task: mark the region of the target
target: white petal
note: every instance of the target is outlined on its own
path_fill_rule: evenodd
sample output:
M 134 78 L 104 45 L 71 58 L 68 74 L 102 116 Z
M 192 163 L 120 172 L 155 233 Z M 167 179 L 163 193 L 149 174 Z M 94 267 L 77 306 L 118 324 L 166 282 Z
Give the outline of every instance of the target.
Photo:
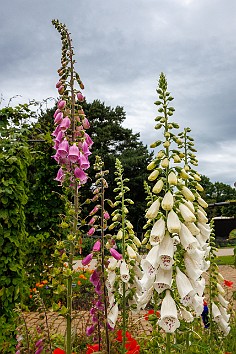
M 185 266 L 188 277 L 194 280 L 196 280 L 200 277 L 203 272 L 199 267 L 198 263 L 193 259 L 191 258 L 189 254 L 185 254 L 184 257 Z
M 218 294 L 218 299 L 221 305 L 226 308 L 228 307 L 229 303 L 221 294 Z
M 154 283 L 153 285 L 155 289 L 158 293 L 160 293 L 167 289 L 169 289 L 171 288 L 172 280 L 172 268 L 169 270 L 165 270 L 159 267 L 156 274 L 156 278 Z
M 114 328 L 118 317 L 118 306 L 116 303 L 111 309 L 108 314 L 107 319 L 108 322 L 111 327 Z
M 222 317 L 221 313 L 217 305 L 213 302 L 212 303 L 212 315 L 214 319 L 214 321 L 218 323 Z
M 120 268 L 120 272 L 121 280 L 126 283 L 129 281 L 130 277 L 129 270 L 128 266 L 125 261 L 122 261 L 121 264 Z
M 164 298 L 161 305 L 161 318 L 158 322 L 165 332 L 169 333 L 173 333 L 180 325 L 177 314 L 177 310 L 175 302 L 171 296 L 169 290 L 167 290 Z
M 182 204 L 180 204 L 179 207 L 180 212 L 183 218 L 186 222 L 194 222 L 196 221 L 196 217 L 195 216 L 186 205 Z
M 181 226 L 180 221 L 178 215 L 174 212 L 173 208 L 168 214 L 167 219 L 167 228 L 170 233 L 179 233 Z
M 185 295 L 189 295 L 191 299 L 191 297 L 195 294 L 195 292 L 187 276 L 177 267 L 176 268 L 176 283 L 179 294 L 181 298 L 181 300 L 187 296 Z
M 173 257 L 174 252 L 174 248 L 173 241 L 168 232 L 166 234 L 159 247 L 158 256 L 159 256 L 158 260 L 161 268 L 166 269 L 166 270 L 171 268 L 174 262 Z
M 193 321 L 194 319 L 193 315 L 188 311 L 184 308 L 180 308 L 180 314 L 182 318 L 184 321 L 189 323 Z
M 149 208 L 147 212 L 146 213 L 146 218 L 151 219 L 155 218 L 157 215 L 160 207 L 160 203 L 159 199 L 156 199 Z
M 196 249 L 198 245 L 198 243 L 196 239 L 191 233 L 187 227 L 182 223 L 181 224 L 181 229 L 179 235 L 182 246 L 183 244 L 184 249 L 191 253 L 195 252 Z
M 196 314 L 197 317 L 201 315 L 203 311 L 203 299 L 204 301 L 203 297 L 199 296 L 196 294 L 193 298 L 193 300 L 191 306 L 194 310 Z
M 150 235 L 150 243 L 151 245 L 155 245 L 159 244 L 162 240 L 165 234 L 165 222 L 163 218 L 161 218 L 157 220 L 153 226 Z

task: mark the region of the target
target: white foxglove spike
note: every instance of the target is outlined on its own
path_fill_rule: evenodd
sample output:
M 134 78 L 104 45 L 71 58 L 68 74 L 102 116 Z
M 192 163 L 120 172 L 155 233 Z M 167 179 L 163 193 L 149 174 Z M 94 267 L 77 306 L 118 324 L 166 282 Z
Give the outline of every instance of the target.
M 200 296 L 199 296 L 196 294 L 193 298 L 191 306 L 193 308 L 195 312 L 197 317 L 198 317 L 202 314 L 203 310 L 203 304 L 204 298 Z
M 170 233 L 179 233 L 181 226 L 180 221 L 178 215 L 174 212 L 173 208 L 171 211 L 169 211 L 167 218 L 167 228 Z
M 194 319 L 193 315 L 188 311 L 185 308 L 181 307 L 180 310 L 180 315 L 183 320 L 188 323 L 192 322 Z
M 212 303 L 212 314 L 214 321 L 218 323 L 222 317 L 221 313 L 217 305 L 213 302 Z
M 170 289 L 172 284 L 172 268 L 169 270 L 165 270 L 159 267 L 156 273 L 156 277 L 155 281 L 153 285 L 155 289 L 159 294 L 165 290 L 168 289 Z
M 192 234 L 193 235 L 195 236 L 199 234 L 200 233 L 200 229 L 194 224 L 196 223 L 186 222 L 185 223 L 185 224 L 189 230 Z
M 184 205 L 188 207 L 193 214 L 195 213 L 195 209 L 193 203 L 191 201 L 187 200 L 185 200 L 184 203 Z
M 151 230 L 150 237 L 150 244 L 154 246 L 159 244 L 162 240 L 164 238 L 165 232 L 165 222 L 163 218 L 161 218 L 156 221 Z
M 152 190 L 153 193 L 158 194 L 160 193 L 164 185 L 164 183 L 162 179 L 161 179 L 157 181 Z
M 207 223 L 208 221 L 208 219 L 200 209 L 197 209 L 197 218 L 199 221 L 199 222 L 203 223 Z
M 165 195 L 161 203 L 161 206 L 163 210 L 168 211 L 172 209 L 174 204 L 174 198 L 171 192 L 169 190 Z
M 112 329 L 113 327 L 114 329 L 118 316 L 118 306 L 116 303 L 111 309 L 108 314 L 107 319 L 108 323 Z
M 189 254 L 185 253 L 184 258 L 185 266 L 188 277 L 194 280 L 196 280 L 200 277 L 203 272 L 199 267 L 198 263 L 194 260 L 191 258 Z
M 228 307 L 229 303 L 221 294 L 218 294 L 218 299 L 221 305 L 226 308 Z
M 167 232 L 164 237 L 159 247 L 158 255 L 159 255 L 158 261 L 162 269 L 167 269 L 165 270 L 171 269 L 172 266 L 174 262 L 173 258 L 174 250 L 173 240 L 170 236 L 168 232 Z
M 187 306 L 191 304 L 192 303 L 192 299 L 195 294 L 195 292 L 187 276 L 177 267 L 176 268 L 176 283 L 179 294 L 182 302 L 184 306 Z
M 127 252 L 129 259 L 136 259 L 137 258 L 137 254 L 136 253 L 130 245 L 127 245 Z
M 127 283 L 128 282 L 130 278 L 129 269 L 127 264 L 124 260 L 123 262 L 122 260 L 120 268 L 120 272 L 121 280 L 125 283 Z
M 145 217 L 149 219 L 152 219 L 156 217 L 159 211 L 160 205 L 160 203 L 159 198 L 155 200 L 151 205 L 147 211 Z
M 189 188 L 185 186 L 183 186 L 181 190 L 182 193 L 185 198 L 189 201 L 194 201 L 195 199 L 195 197 Z
M 162 302 L 161 307 L 161 317 L 158 323 L 161 327 L 166 333 L 173 333 L 180 325 L 177 314 L 177 310 L 175 302 L 171 296 L 170 291 L 166 289 L 166 294 Z
M 191 233 L 187 227 L 182 223 L 181 222 L 181 227 L 179 235 L 181 243 L 186 251 L 189 253 L 194 253 L 198 245 L 198 243 L 196 239 Z
M 196 221 L 196 217 L 195 216 L 186 205 L 182 204 L 180 204 L 179 207 L 180 212 L 183 218 L 186 222 L 194 222 Z

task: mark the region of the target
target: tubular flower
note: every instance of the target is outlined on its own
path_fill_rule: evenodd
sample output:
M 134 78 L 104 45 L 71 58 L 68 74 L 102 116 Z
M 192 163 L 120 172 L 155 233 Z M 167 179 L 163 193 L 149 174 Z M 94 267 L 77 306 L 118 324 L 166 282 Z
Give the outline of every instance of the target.
M 169 233 L 166 233 L 161 243 L 158 251 L 159 263 L 161 268 L 167 270 L 171 268 L 174 262 L 173 257 L 174 253 L 174 249 L 173 240 L 170 236 Z
M 110 254 L 117 260 L 121 260 L 122 259 L 122 255 L 117 251 L 113 248 L 110 249 Z
M 171 171 L 168 176 L 168 183 L 171 185 L 177 185 L 177 180 L 178 182 L 176 174 L 172 171 Z
M 190 189 L 185 186 L 183 186 L 181 190 L 182 193 L 186 199 L 190 201 L 194 201 L 195 200 L 195 196 L 193 194 L 190 190 Z
M 110 310 L 108 314 L 107 320 L 110 327 L 114 329 L 118 316 L 118 306 L 116 303 Z
M 158 323 L 165 332 L 169 333 L 173 333 L 180 325 L 177 314 L 177 310 L 175 302 L 171 296 L 170 291 L 166 289 L 166 294 L 162 302 L 161 307 L 161 315 L 160 319 Z
M 188 207 L 183 204 L 180 204 L 179 207 L 180 212 L 183 218 L 186 222 L 195 222 L 196 220 L 196 218 L 194 214 L 190 211 Z
M 181 228 L 181 224 L 178 216 L 174 211 L 173 209 L 169 211 L 167 218 L 167 228 L 170 233 L 179 233 Z
M 198 245 L 198 241 L 197 240 L 192 234 L 186 226 L 182 223 L 181 222 L 181 227 L 179 235 L 182 246 L 183 244 L 184 249 L 188 251 L 189 253 L 193 253 L 196 249 Z
M 120 267 L 120 272 L 121 280 L 125 283 L 127 283 L 129 280 L 130 279 L 129 268 L 126 262 L 124 261 L 122 261 Z
M 195 295 L 195 292 L 187 276 L 182 272 L 180 270 L 177 266 L 176 268 L 177 273 L 176 276 L 176 283 L 179 294 L 182 302 L 184 306 L 187 306 L 191 304 L 193 295 Z
M 159 211 L 160 206 L 160 202 L 159 199 L 156 199 L 151 205 L 146 213 L 146 218 L 151 219 L 155 218 L 157 215 Z
M 163 218 L 159 218 L 155 223 L 152 228 L 150 236 L 150 244 L 152 245 L 156 245 L 160 243 L 163 239 L 165 234 L 165 222 Z
M 152 193 L 158 194 L 160 193 L 164 185 L 164 183 L 162 179 L 161 179 L 157 181 L 152 190 L 154 192 Z
M 131 246 L 127 245 L 127 253 L 129 258 L 132 259 L 136 259 L 137 258 L 137 254 L 136 253 Z
M 174 203 L 174 199 L 172 194 L 169 190 L 165 195 L 161 203 L 161 205 L 163 210 L 170 211 L 173 207 Z
M 156 273 L 156 279 L 154 283 L 153 284 L 154 288 L 159 294 L 163 292 L 164 290 L 169 289 L 171 288 L 172 282 L 172 268 L 168 270 L 165 270 L 159 267 Z

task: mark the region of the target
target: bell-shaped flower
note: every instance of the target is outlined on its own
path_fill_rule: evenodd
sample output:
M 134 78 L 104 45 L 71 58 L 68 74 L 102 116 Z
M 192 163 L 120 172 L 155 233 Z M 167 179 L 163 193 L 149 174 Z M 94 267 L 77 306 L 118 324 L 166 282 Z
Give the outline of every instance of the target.
M 180 325 L 177 314 L 177 310 L 175 302 L 171 296 L 170 291 L 166 289 L 166 294 L 162 302 L 161 307 L 161 317 L 158 323 L 161 327 L 166 333 L 173 333 Z
M 152 287 L 147 290 L 145 290 L 141 296 L 138 296 L 138 302 L 137 300 L 138 309 L 144 309 L 151 299 L 153 294 L 153 287 Z
M 191 234 L 195 236 L 199 234 L 200 233 L 200 229 L 194 224 L 196 223 L 190 222 L 185 222 L 185 224 L 191 233 Z
M 164 185 L 164 183 L 162 179 L 161 179 L 157 181 L 152 190 L 153 193 L 158 194 L 160 193 Z
M 137 258 L 137 254 L 136 253 L 130 245 L 127 245 L 127 252 L 129 259 L 136 259 Z
M 147 269 L 144 268 L 144 272 L 143 276 L 140 281 L 141 286 L 143 290 L 147 290 L 151 288 L 152 287 L 153 289 L 153 286 L 156 274 L 156 269 L 149 265 L 149 268 Z
M 196 235 L 196 238 L 198 241 L 200 248 L 205 249 L 206 246 L 207 248 L 207 244 L 206 241 L 207 241 L 205 237 L 200 233 Z
M 122 261 L 120 267 L 120 274 L 121 280 L 125 283 L 127 283 L 129 280 L 130 279 L 129 268 L 126 262 L 124 261 Z
M 181 228 L 181 224 L 178 216 L 172 208 L 171 212 L 170 210 L 167 217 L 167 228 L 170 233 L 179 233 Z
M 150 244 L 154 246 L 159 244 L 163 239 L 165 234 L 165 222 L 163 218 L 162 217 L 156 221 L 151 230 L 150 237 Z
M 69 150 L 68 157 L 70 161 L 70 162 L 74 163 L 78 162 L 80 155 L 79 149 L 76 144 L 75 142 L 72 146 L 70 146 Z
M 199 196 L 197 200 L 199 204 L 201 207 L 206 208 L 208 207 L 208 205 L 204 200 L 204 199 Z
M 55 142 L 60 143 L 61 143 L 65 135 L 61 130 L 60 130 L 57 135 L 55 141 Z
M 229 333 L 231 328 L 230 327 L 226 321 L 225 321 L 223 317 L 221 317 L 221 318 L 218 324 L 219 324 L 220 329 L 222 330 L 225 336 L 227 336 Z
M 89 147 L 86 141 L 84 141 L 82 145 L 82 149 L 83 153 L 85 156 L 89 156 L 91 153 L 89 149 Z
M 122 255 L 117 251 L 113 248 L 110 249 L 110 254 L 117 260 L 121 260 L 122 259 Z
M 66 101 L 64 100 L 59 100 L 57 104 L 57 106 L 59 109 L 63 109 L 66 105 Z
M 194 260 L 192 259 L 188 253 L 185 253 L 184 257 L 184 261 L 187 275 L 188 275 L 188 277 L 194 280 L 196 280 L 200 277 L 203 272 L 199 267 L 198 263 Z
M 228 322 L 230 318 L 230 314 L 228 314 L 225 308 L 226 307 L 224 307 L 221 305 L 218 306 L 218 307 L 224 320 L 227 322 Z
M 182 223 L 181 224 L 181 229 L 179 235 L 181 243 L 186 251 L 189 253 L 194 253 L 198 245 L 198 241 L 197 240 L 191 233 L 187 227 Z
M 60 109 L 56 109 L 56 110 L 53 115 L 54 119 L 58 113 L 62 111 Z
M 165 270 L 171 269 L 172 266 L 174 262 L 173 257 L 174 252 L 174 248 L 173 241 L 168 232 L 167 231 L 161 243 L 160 244 L 158 252 L 158 261 L 162 269 L 167 269 Z
M 83 267 L 84 266 L 88 265 L 91 261 L 93 257 L 93 254 L 91 253 L 89 254 L 83 259 L 81 263 L 82 263 Z
M 213 302 L 212 303 L 212 314 L 214 321 L 218 323 L 222 317 L 221 313 L 217 305 Z
M 195 292 L 187 276 L 177 267 L 176 268 L 176 283 L 179 294 L 182 302 L 184 306 L 189 306 L 192 302 L 193 297 L 195 294 Z
M 158 177 L 159 173 L 159 170 L 154 170 L 154 172 L 153 170 L 149 176 L 148 175 L 148 179 L 149 181 L 153 181 Z
M 194 319 L 193 315 L 183 307 L 181 307 L 179 311 L 180 311 L 180 315 L 183 320 L 188 323 L 192 322 Z
M 190 201 L 194 201 L 195 200 L 195 196 L 194 195 L 188 187 L 184 186 L 181 188 L 181 192 L 186 199 L 186 200 Z
M 169 160 L 166 156 L 161 162 L 161 166 L 164 168 L 167 168 L 169 165 Z
M 62 122 L 63 118 L 63 113 L 61 112 L 59 112 L 55 115 L 54 120 L 55 125 L 56 124 L 60 124 Z M 61 125 L 60 128 L 61 130 Z
M 200 232 L 202 236 L 206 243 L 207 239 L 208 241 L 211 233 L 211 230 L 209 225 L 205 223 L 204 224 L 199 222 L 198 221 L 197 226 L 200 230 Z
M 171 171 L 168 176 L 168 183 L 171 185 L 177 185 L 178 180 L 176 174 L 172 171 Z
M 152 247 L 149 251 L 145 259 L 147 261 L 155 268 L 157 268 L 159 255 L 158 251 L 159 249 L 159 245 L 155 245 L 157 246 Z M 142 265 L 142 260 L 141 263 Z
M 78 167 L 77 166 L 74 170 L 75 179 L 76 178 L 78 178 L 79 179 L 81 184 L 85 184 L 87 181 L 88 177 L 86 173 L 81 169 Z
M 79 102 L 83 102 L 85 98 L 81 92 L 78 92 L 77 94 L 77 98 Z
M 91 147 L 93 145 L 93 141 L 90 136 L 90 134 L 89 136 L 86 132 L 84 135 L 85 139 L 86 142 L 88 147 Z
M 218 283 L 217 284 L 217 289 L 219 294 L 221 295 L 225 295 L 225 291 L 222 286 Z
M 205 280 L 202 276 L 202 278 L 196 280 L 190 279 L 190 281 L 192 285 L 192 286 L 196 292 L 199 296 L 203 296 L 203 295 L 205 288 Z
M 185 200 L 184 203 L 184 205 L 188 207 L 193 214 L 195 213 L 195 209 L 193 203 L 191 201 L 187 200 Z
M 228 307 L 229 303 L 221 294 L 218 294 L 218 299 L 221 305 L 226 308 Z
M 69 144 L 67 140 L 65 138 L 60 144 L 58 148 L 57 153 L 61 156 L 59 157 L 63 158 L 67 157 L 69 150 Z
M 117 302 L 110 310 L 107 317 L 107 321 L 109 325 L 112 329 L 114 329 L 118 316 L 118 307 Z
M 196 217 L 195 216 L 186 205 L 182 204 L 180 204 L 179 207 L 180 212 L 183 218 L 186 222 L 194 222 L 196 221 Z
M 107 265 L 108 270 L 113 271 L 117 268 L 118 264 L 118 262 L 114 257 L 110 257 L 112 258 L 109 258 L 108 263 L 108 267 Z
M 159 211 L 160 205 L 160 203 L 159 198 L 155 200 L 151 205 L 147 211 L 145 217 L 149 219 L 152 219 L 156 217 Z
M 84 169 L 85 170 L 89 168 L 90 166 L 90 164 L 88 160 L 88 156 L 85 156 L 85 155 L 81 153 L 80 156 L 80 168 Z
M 97 240 L 94 245 L 92 251 L 95 252 L 99 252 L 101 248 L 101 244 L 100 240 Z
M 170 289 L 172 284 L 172 268 L 168 270 L 165 270 L 159 267 L 156 273 L 156 278 L 153 284 L 154 288 L 159 294 L 165 290 L 168 289 Z
M 115 271 L 109 271 L 108 274 L 106 281 L 106 286 L 109 292 L 112 292 L 113 291 L 113 287 L 116 279 L 116 275 Z
M 208 219 L 204 213 L 199 209 L 197 209 L 197 218 L 200 223 L 207 223 L 208 221 Z
M 84 128 L 85 129 L 89 129 L 90 128 L 90 124 L 87 118 L 85 118 L 82 120 L 82 124 Z
M 71 123 L 70 119 L 67 117 L 66 117 L 61 121 L 60 128 L 64 133 L 69 127 L 70 127 Z
M 60 168 L 57 173 L 57 175 L 55 179 L 57 181 L 62 183 L 64 181 L 65 177 L 65 176 L 64 172 L 62 168 Z
M 192 300 L 192 302 L 191 306 L 194 310 L 196 314 L 197 317 L 201 316 L 201 315 L 203 311 L 203 304 L 204 298 L 196 294 L 195 294 Z
M 174 198 L 171 192 L 169 190 L 165 195 L 161 203 L 161 206 L 163 210 L 168 211 L 172 209 L 174 204 Z

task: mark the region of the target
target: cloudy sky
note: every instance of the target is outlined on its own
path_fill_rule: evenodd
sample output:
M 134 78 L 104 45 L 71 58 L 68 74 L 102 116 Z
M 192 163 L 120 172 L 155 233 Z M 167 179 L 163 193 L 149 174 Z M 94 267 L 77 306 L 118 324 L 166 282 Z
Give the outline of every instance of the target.
M 230 0 L 66 0 L 11 0 L 2 2 L 0 16 L 0 93 L 4 99 L 2 105 L 7 104 L 10 97 L 20 94 L 12 103 L 26 102 L 30 99 L 42 100 L 48 97 L 57 97 L 55 86 L 60 59 L 61 44 L 59 35 L 50 22 L 55 18 L 66 24 L 72 35 L 78 70 L 85 85 L 85 94 L 88 101 L 98 99 L 113 107 L 119 105 L 124 107 L 127 117 L 124 125 L 132 128 L 134 132 L 140 132 L 141 140 L 148 145 L 157 139 L 153 121 L 158 112 L 153 102 L 157 99 L 155 90 L 160 73 L 165 72 L 168 82 L 168 87 L 175 99 L 172 103 L 176 110 L 173 118 L 182 128 L 190 126 L 198 153 L 199 164 L 198 171 L 208 176 L 213 181 L 219 181 L 232 185 L 236 180 L 236 80 L 236 0 Z

